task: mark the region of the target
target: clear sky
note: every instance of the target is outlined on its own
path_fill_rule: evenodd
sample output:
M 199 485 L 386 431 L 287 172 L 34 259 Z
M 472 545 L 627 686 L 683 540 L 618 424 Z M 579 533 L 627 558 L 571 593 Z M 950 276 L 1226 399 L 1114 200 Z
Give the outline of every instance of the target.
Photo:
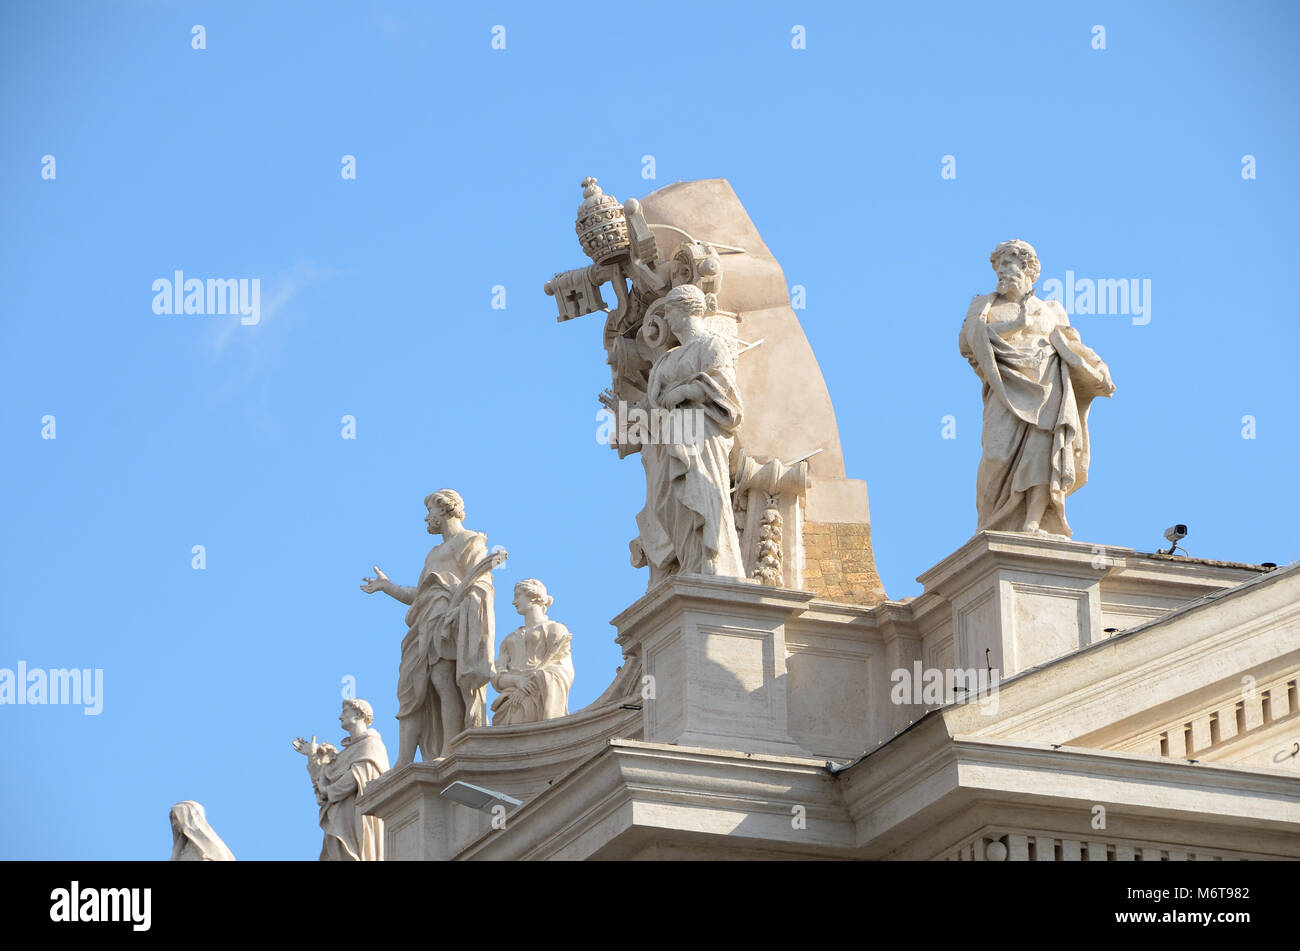
M 517 625 L 508 591 L 521 577 L 541 577 L 575 638 L 574 709 L 601 693 L 621 660 L 608 621 L 644 591 L 645 577 L 625 560 L 644 493 L 642 467 L 596 444 L 596 393 L 608 384 L 598 316 L 558 326 L 542 282 L 585 261 L 572 229 L 584 175 L 622 199 L 680 180 L 727 177 L 807 306 L 799 313 L 835 403 L 848 475 L 868 481 L 877 564 L 891 598 L 919 594 L 914 578 L 972 535 L 981 407 L 979 383 L 956 346 L 970 296 L 993 289 L 988 251 L 1011 236 L 1037 246 L 1044 277 L 1150 281 L 1147 317 L 1075 314 L 1073 324 L 1109 364 L 1119 390 L 1092 408 L 1092 481 L 1068 503 L 1076 540 L 1154 550 L 1171 522 L 1189 523 L 1185 548 L 1198 557 L 1286 563 L 1299 557 L 1296 286 L 1300 286 L 1295 3 L 707 3 L 690 5 L 357 3 L 5 3 L 0 14 L 0 266 L 3 270 L 1 667 L 103 669 L 103 708 L 1 706 L 0 858 L 167 858 L 171 803 L 196 798 L 239 859 L 317 857 L 316 805 L 292 736 L 337 740 L 341 681 L 352 676 L 396 755 L 395 686 L 403 607 L 357 588 L 373 564 L 412 585 L 428 548 L 422 497 L 447 485 L 466 497 L 469 525 L 511 552 L 497 579 L 498 640 Z M 261 279 L 261 320 L 154 314 L 152 283 L 179 270 L 189 277 Z M 355 155 L 356 179 L 342 178 L 342 156 Z M 193 25 L 205 27 L 206 50 L 192 49 Z M 356 439 L 342 439 L 343 416 L 356 417 Z M 492 309 L 493 286 L 506 288 L 506 309 Z

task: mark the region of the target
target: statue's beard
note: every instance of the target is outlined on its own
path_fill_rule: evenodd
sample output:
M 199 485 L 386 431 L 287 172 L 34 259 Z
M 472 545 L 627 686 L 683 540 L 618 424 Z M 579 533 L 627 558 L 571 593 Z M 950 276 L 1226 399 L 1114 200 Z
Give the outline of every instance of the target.
M 1000 295 L 1022 297 L 1028 294 L 1032 289 L 1032 284 L 1025 274 L 1014 278 L 999 278 L 997 290 Z

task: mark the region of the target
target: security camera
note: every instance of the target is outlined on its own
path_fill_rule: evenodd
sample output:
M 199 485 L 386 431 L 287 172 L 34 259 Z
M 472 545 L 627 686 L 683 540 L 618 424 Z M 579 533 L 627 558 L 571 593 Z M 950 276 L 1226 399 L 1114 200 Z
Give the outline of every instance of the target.
M 1158 550 L 1157 554 L 1166 555 L 1171 555 L 1177 550 L 1181 550 L 1187 555 L 1186 549 L 1181 549 L 1177 543 L 1188 535 L 1188 527 L 1184 524 L 1175 524 L 1166 529 L 1163 536 L 1170 542 L 1170 548 Z

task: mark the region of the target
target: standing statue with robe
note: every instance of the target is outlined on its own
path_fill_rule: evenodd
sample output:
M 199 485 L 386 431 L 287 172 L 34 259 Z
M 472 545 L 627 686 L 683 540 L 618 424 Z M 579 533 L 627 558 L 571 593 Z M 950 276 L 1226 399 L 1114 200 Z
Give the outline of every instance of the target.
M 341 750 L 330 744 L 317 744 L 314 735 L 310 742 L 300 737 L 293 741 L 294 749 L 307 756 L 307 766 L 319 808 L 319 824 L 325 834 L 319 860 L 324 861 L 381 861 L 383 857 L 383 823 L 379 818 L 363 815 L 356 802 L 368 784 L 387 771 L 389 766 L 387 752 L 379 732 L 371 727 L 374 716 L 372 706 L 363 699 L 343 700 L 340 723 L 348 735 L 343 738 Z
M 629 434 L 632 441 L 639 441 L 647 483 L 647 504 L 637 519 L 641 534 L 633 544 L 634 565 L 649 564 L 652 583 L 668 574 L 685 573 L 745 578 L 731 500 L 732 450 L 744 414 L 737 384 L 736 354 L 732 341 L 706 327 L 706 296 L 697 286 L 683 283 L 647 309 L 647 325 L 659 321 L 676 344 L 658 355 L 650 371 L 645 399 L 635 409 L 644 411 L 652 423 L 647 431 Z M 603 405 L 616 410 L 613 393 L 602 394 Z
M 208 823 L 203 806 L 195 801 L 183 801 L 175 804 L 170 811 L 170 822 L 173 834 L 173 848 L 170 861 L 235 861 L 234 855 Z
M 550 620 L 545 613 L 554 599 L 548 595 L 545 586 L 538 579 L 527 579 L 515 585 L 514 606 L 526 623 L 505 637 L 498 653 L 492 684 L 500 693 L 492 705 L 494 726 L 536 722 L 568 715 L 568 696 L 575 677 L 571 653 L 571 635 L 563 624 Z
M 1058 301 L 1037 299 L 1032 290 L 1041 269 L 1034 248 L 1022 240 L 1001 243 L 989 258 L 998 278 L 997 292 L 974 297 L 960 334 L 959 348 L 983 383 L 982 457 L 977 478 L 978 530 L 1003 531 L 1069 538 L 1072 534 L 1065 515 L 1065 498 L 1086 484 L 1090 458 L 1088 416 L 1093 398 L 1110 396 L 1115 390 L 1108 367 L 1080 338 Z
M 487 725 L 486 688 L 491 676 L 494 627 L 492 570 L 506 561 L 504 549 L 488 553 L 486 535 L 464 528 L 465 509 L 460 494 L 445 488 L 425 498 L 427 531 L 444 538 L 428 555 L 416 587 L 396 585 L 375 565 L 376 578 L 363 578 L 362 590 L 369 594 L 381 591 L 410 607 L 406 615 L 407 633 L 402 642 L 398 684 L 399 755 L 394 770 L 413 762 L 418 749 L 426 762 L 446 754 L 450 740 L 464 729 Z

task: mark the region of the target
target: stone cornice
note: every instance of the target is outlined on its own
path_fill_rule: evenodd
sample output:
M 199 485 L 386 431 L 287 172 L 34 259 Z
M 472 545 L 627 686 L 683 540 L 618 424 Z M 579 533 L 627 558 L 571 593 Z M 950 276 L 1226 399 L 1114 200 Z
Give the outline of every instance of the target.
M 770 587 L 743 580 L 697 575 L 673 575 L 662 580 L 629 607 L 612 619 L 611 623 L 621 632 L 634 630 L 649 618 L 657 617 L 666 610 L 678 613 L 684 606 L 711 607 L 744 612 L 747 606 L 780 607 L 794 615 L 815 598 L 814 592 Z M 620 634 L 619 643 L 625 639 L 625 634 Z
M 739 753 L 613 739 L 602 750 L 510 816 L 504 833 L 487 833 L 459 853 L 458 859 L 543 858 L 586 858 L 578 839 L 588 837 L 615 858 L 624 839 L 630 848 L 651 831 L 670 839 L 677 835 L 717 835 L 721 826 L 730 840 L 748 839 L 764 848 L 781 848 L 804 852 L 847 847 L 851 838 L 851 823 L 840 802 L 835 781 L 820 761 L 796 757 Z M 808 827 L 796 829 L 791 821 L 794 806 L 803 806 Z
M 948 735 L 941 718 L 936 717 L 922 730 L 915 730 L 841 773 L 847 806 L 857 825 L 858 845 L 870 857 L 881 857 L 898 848 L 929 827 L 980 802 L 1022 803 L 1066 811 L 1077 822 L 1079 811 L 1099 802 L 1125 814 L 1293 833 L 1300 824 L 1300 777 L 1288 771 L 1190 763 L 1145 755 Z
M 1052 567 L 1065 568 L 1074 573 L 1092 574 L 1100 578 L 1107 570 L 1092 567 L 1098 548 L 1103 548 L 1109 558 L 1121 557 L 1132 549 L 1004 532 L 985 532 L 976 534 L 957 550 L 916 578 L 928 592 L 935 591 L 947 597 L 953 596 L 998 565 L 1003 567 L 1010 566 L 1032 571 L 1050 571 Z
M 358 802 L 364 813 L 388 813 L 395 804 L 436 786 L 435 793 L 459 777 L 480 785 L 495 776 L 543 782 L 569 770 L 594 755 L 611 737 L 633 731 L 640 725 L 641 711 L 624 709 L 617 702 L 561 718 L 534 723 L 511 726 L 474 728 L 463 732 L 453 740 L 447 756 L 431 762 L 416 763 L 388 773 L 369 785 Z

